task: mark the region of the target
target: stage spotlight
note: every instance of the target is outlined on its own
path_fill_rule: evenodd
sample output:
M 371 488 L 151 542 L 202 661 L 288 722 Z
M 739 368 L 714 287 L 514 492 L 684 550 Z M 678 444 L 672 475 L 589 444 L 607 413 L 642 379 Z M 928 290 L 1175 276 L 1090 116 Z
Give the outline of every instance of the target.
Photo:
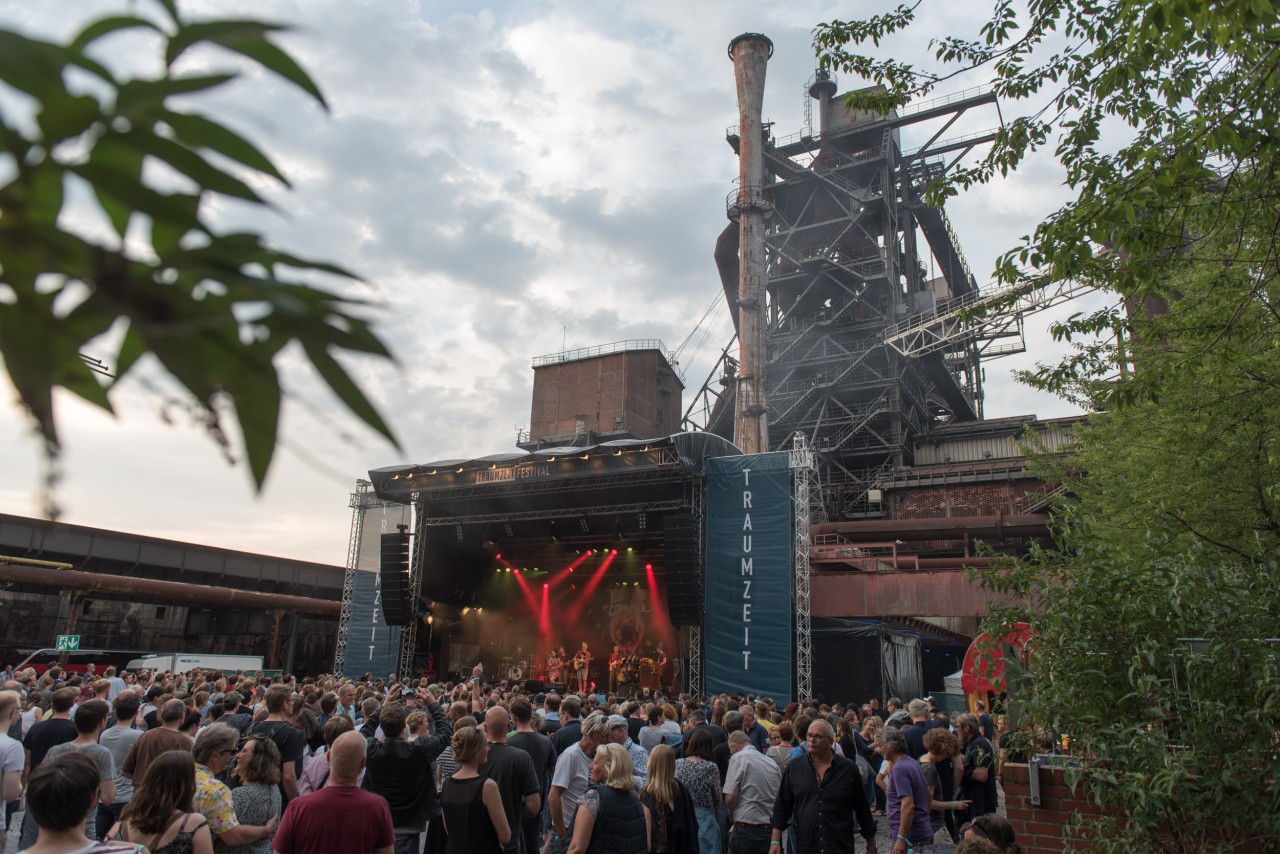
M 634 551 L 633 547 L 627 547 L 626 551 L 629 553 L 631 553 Z
M 585 533 L 590 533 L 590 526 L 586 515 L 582 515 L 579 519 L 580 526 L 584 534 Z
M 464 540 L 463 525 L 455 525 L 457 541 L 461 542 Z
M 543 586 L 544 589 L 546 589 L 550 586 L 549 585 L 548 583 L 544 583 Z
M 478 615 L 483 615 L 483 607 L 481 607 L 476 609 L 477 616 Z
M 464 607 L 462 611 L 462 615 L 465 616 L 469 614 L 471 609 L 469 608 L 471 607 Z
M 611 550 L 611 555 L 615 555 L 618 553 L 616 549 L 612 549 L 614 550 Z
M 512 569 L 508 567 L 507 569 L 506 567 L 506 572 L 509 573 L 513 570 Z
M 645 567 L 646 571 L 652 571 L 653 567 L 652 564 L 646 564 Z

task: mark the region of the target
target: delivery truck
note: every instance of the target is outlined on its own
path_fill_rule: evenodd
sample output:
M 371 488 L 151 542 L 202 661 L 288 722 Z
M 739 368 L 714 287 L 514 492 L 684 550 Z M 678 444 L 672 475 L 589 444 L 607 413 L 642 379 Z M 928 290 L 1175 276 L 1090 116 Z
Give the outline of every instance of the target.
M 187 672 L 191 670 L 218 671 L 229 676 L 238 672 L 273 675 L 281 671 L 264 671 L 264 660 L 263 656 L 195 653 L 169 653 L 165 654 L 154 654 L 131 660 L 125 668 L 131 671 L 144 670 L 153 671 Z

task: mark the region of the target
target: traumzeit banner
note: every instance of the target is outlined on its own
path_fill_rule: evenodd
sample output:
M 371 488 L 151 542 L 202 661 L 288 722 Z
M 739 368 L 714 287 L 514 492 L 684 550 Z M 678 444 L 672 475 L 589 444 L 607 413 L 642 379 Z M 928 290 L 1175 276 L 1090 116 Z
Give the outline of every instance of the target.
M 791 700 L 792 668 L 792 507 L 789 453 L 776 453 L 708 459 L 707 491 L 707 562 L 705 580 L 705 669 L 707 694 L 745 692 L 772 697 L 782 704 Z

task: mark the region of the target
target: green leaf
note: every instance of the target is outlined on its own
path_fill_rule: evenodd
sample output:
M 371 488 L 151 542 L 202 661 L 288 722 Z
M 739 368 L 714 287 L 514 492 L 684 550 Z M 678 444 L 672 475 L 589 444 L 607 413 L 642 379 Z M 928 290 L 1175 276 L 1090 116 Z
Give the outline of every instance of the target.
M 193 230 L 190 223 L 198 221 L 200 196 L 177 193 L 170 196 L 174 203 L 185 205 L 186 216 L 175 220 L 163 220 L 151 219 L 151 245 L 163 261 L 180 246 L 181 239 Z
M 100 106 L 95 99 L 86 95 L 72 96 L 57 95 L 45 99 L 44 103 L 37 115 L 37 121 L 43 133 L 45 144 L 50 147 L 64 140 L 79 136 L 103 118 Z
M 312 363 L 328 385 L 353 413 L 368 425 L 383 436 L 398 450 L 400 446 L 391 430 L 357 385 L 353 382 L 338 362 L 333 358 L 325 347 L 304 342 L 304 348 Z
M 277 444 L 281 403 L 281 393 L 279 380 L 269 354 L 262 351 L 261 345 L 255 345 L 256 356 L 248 366 L 238 371 L 227 389 L 234 401 L 250 471 L 258 490 L 262 488 Z
M 51 228 L 55 226 L 62 208 L 64 196 L 63 171 L 52 161 L 46 160 L 30 172 L 29 206 L 27 212 L 30 219 L 35 224 Z
M 191 147 L 204 147 L 270 176 L 289 186 L 287 179 L 261 151 L 245 139 L 226 127 L 199 115 L 166 111 L 162 117 L 182 142 Z
M 119 87 L 116 105 L 117 112 L 126 117 L 157 119 L 167 97 L 205 91 L 221 86 L 237 76 L 233 72 L 204 75 L 190 75 L 178 77 L 168 77 L 154 80 L 138 79 L 128 81 Z
M 78 53 L 93 42 L 105 36 L 125 29 L 144 28 L 159 32 L 158 28 L 149 20 L 133 16 L 110 16 L 93 21 L 72 39 L 68 47 L 73 51 Z
M 268 40 L 268 34 L 286 29 L 280 26 L 252 20 L 222 20 L 187 25 L 171 40 L 166 53 L 167 62 L 171 64 L 187 48 L 199 42 L 210 42 L 246 56 L 310 94 L 327 110 L 328 106 L 321 92 L 307 73 L 290 55 Z
M 179 143 L 147 131 L 122 134 L 118 137 L 122 143 L 132 146 L 138 151 L 161 160 L 196 182 L 202 191 L 215 192 L 261 204 L 266 204 L 259 195 L 241 180 L 212 165 L 197 153 Z
M 42 100 L 67 94 L 62 79 L 62 72 L 67 63 L 67 50 L 61 46 L 25 37 L 9 30 L 0 29 L 0 80 L 16 89 Z

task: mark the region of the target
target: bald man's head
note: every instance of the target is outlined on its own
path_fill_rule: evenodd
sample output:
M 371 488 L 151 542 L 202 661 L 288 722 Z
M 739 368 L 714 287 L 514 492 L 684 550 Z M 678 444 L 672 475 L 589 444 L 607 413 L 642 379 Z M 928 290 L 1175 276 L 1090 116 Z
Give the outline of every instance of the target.
M 484 729 L 488 740 L 492 742 L 505 742 L 510 726 L 510 721 L 507 710 L 498 705 L 489 709 L 486 713 L 484 721 Z
M 365 764 L 367 743 L 365 737 L 358 731 L 352 730 L 338 736 L 329 752 L 330 779 L 329 785 L 356 785 L 359 775 Z

